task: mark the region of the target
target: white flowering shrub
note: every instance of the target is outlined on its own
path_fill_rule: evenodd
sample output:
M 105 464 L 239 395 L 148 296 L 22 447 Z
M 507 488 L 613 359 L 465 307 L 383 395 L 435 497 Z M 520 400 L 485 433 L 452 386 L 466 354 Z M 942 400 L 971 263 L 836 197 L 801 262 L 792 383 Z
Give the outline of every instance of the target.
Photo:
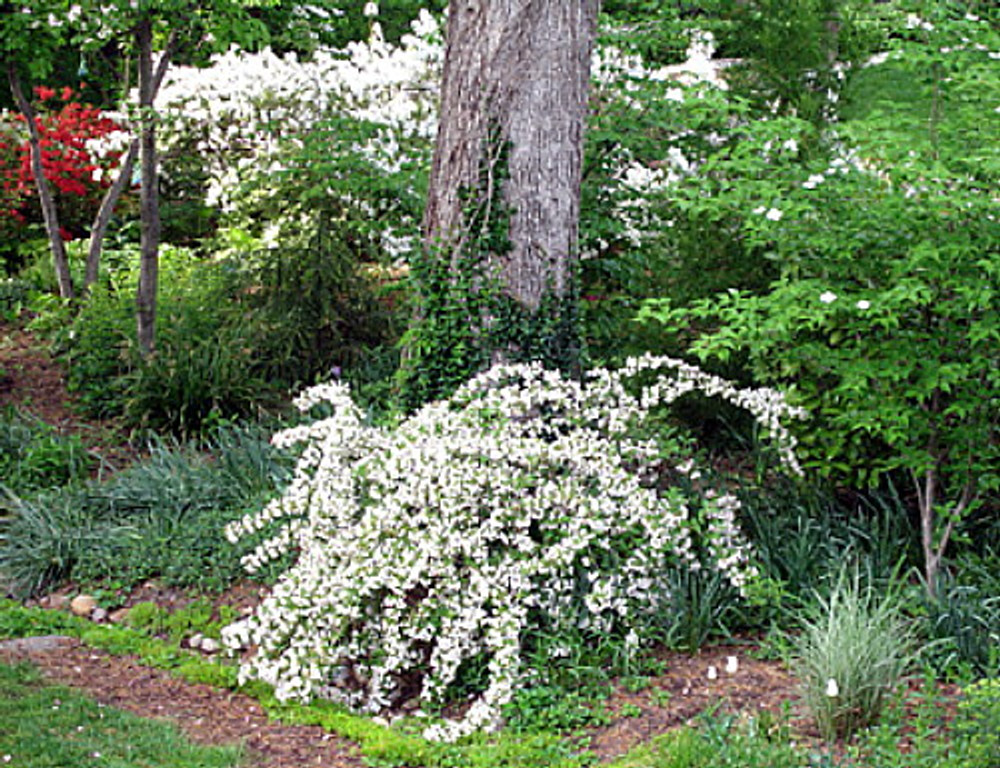
M 205 175 L 205 203 L 220 209 L 241 224 L 259 219 L 261 208 L 271 199 L 303 194 L 311 199 L 335 199 L 360 209 L 360 217 L 377 221 L 387 251 L 398 252 L 400 239 L 419 232 L 419 210 L 380 211 L 371 190 L 388 186 L 395 175 L 405 177 L 411 167 L 428 165 L 437 123 L 437 83 L 443 58 L 442 31 L 426 9 L 412 24 L 412 33 L 403 36 L 398 46 L 384 40 L 376 22 L 368 42 L 352 42 L 344 49 L 320 48 L 304 59 L 293 53 L 280 55 L 268 49 L 253 54 L 236 48 L 213 57 L 209 68 L 181 67 L 171 69 L 157 102 L 164 115 L 163 139 L 167 174 L 185 175 L 184 159 L 197 156 L 196 173 Z M 300 226 L 299 217 L 268 210 L 269 239 L 292 236 Z
M 696 478 L 694 464 L 665 455 L 666 443 L 642 434 L 652 412 L 695 389 L 747 408 L 774 439 L 788 465 L 797 469 L 784 420 L 796 414 L 775 391 L 741 389 L 679 361 L 646 355 L 617 370 L 594 370 L 581 383 L 531 365 L 497 367 L 472 379 L 447 400 L 430 403 L 392 429 L 368 425 L 344 383 L 325 384 L 309 390 L 296 401 L 302 411 L 326 402 L 333 415 L 277 434 L 275 444 L 302 447 L 294 478 L 282 497 L 227 529 L 233 541 L 274 525 L 277 531 L 245 559 L 250 571 L 292 550 L 298 557 L 253 615 L 227 628 L 223 637 L 230 648 L 254 648 L 240 672 L 273 684 L 280 699 L 327 696 L 369 713 L 393 708 L 413 699 L 432 706 L 449 701 L 469 665 L 485 669 L 486 684 L 460 720 L 430 727 L 428 737 L 449 739 L 498 724 L 499 712 L 524 677 L 525 640 L 540 624 L 549 632 L 631 633 L 671 598 L 662 578 L 669 567 L 715 568 L 739 589 L 755 576 L 748 546 L 735 525 L 736 498 L 727 493 L 684 494 L 677 488 L 658 488 L 658 468 L 666 458 L 679 465 L 674 470 Z

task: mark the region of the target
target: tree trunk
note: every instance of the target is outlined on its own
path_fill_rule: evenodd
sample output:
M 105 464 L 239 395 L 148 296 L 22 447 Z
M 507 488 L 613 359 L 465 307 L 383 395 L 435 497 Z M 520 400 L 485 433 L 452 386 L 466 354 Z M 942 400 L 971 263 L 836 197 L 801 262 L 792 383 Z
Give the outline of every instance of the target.
M 158 256 L 161 228 L 159 206 L 155 117 L 153 110 L 155 77 L 153 60 L 151 20 L 147 17 L 140 22 L 136 29 L 135 36 L 138 55 L 140 127 L 140 164 L 141 174 L 140 207 L 141 230 L 140 241 L 140 270 L 136 300 L 137 336 L 140 352 L 144 357 L 151 354 L 155 345 L 155 325 L 158 282 Z M 170 55 L 168 50 L 163 53 L 164 58 Z
M 549 293 L 561 298 L 571 290 L 577 247 L 583 148 L 591 54 L 595 36 L 599 0 L 458 0 L 450 5 L 439 127 L 424 222 L 425 239 L 428 249 L 454 261 L 473 233 L 466 215 L 468 192 L 475 189 L 481 203 L 504 210 L 509 217 L 508 248 L 490 254 L 491 268 L 499 275 L 504 293 L 528 313 L 538 313 Z M 488 156 L 506 164 L 505 169 L 483 159 Z M 505 151 L 489 145 L 499 142 Z
M 25 119 L 29 134 L 32 174 L 34 178 L 45 225 L 50 244 L 59 291 L 62 297 L 69 299 L 74 297 L 74 292 L 67 253 L 60 229 L 57 207 L 50 183 L 45 176 L 42 161 L 41 135 L 37 124 L 35 111 L 23 90 L 14 62 L 9 60 L 7 68 L 8 80 L 17 105 Z
M 131 180 L 135 162 L 140 152 L 140 140 L 134 139 L 130 144 L 120 166 L 118 176 L 103 198 L 93 223 L 89 244 L 84 289 L 87 290 L 98 279 L 100 258 L 103 248 L 103 244 L 115 206 Z M 159 91 L 179 39 L 176 27 L 171 33 L 164 51 L 154 72 L 152 68 L 151 38 L 147 55 L 151 77 L 151 84 L 145 96 L 149 103 L 150 111 Z M 156 204 L 157 238 L 157 247 L 159 236 L 158 200 Z M 153 179 L 157 178 L 155 155 L 152 169 Z M 152 138 L 155 151 L 155 132 Z M 140 102 L 144 99 L 140 88 Z M 145 123 L 140 122 L 140 132 Z M 142 165 L 142 172 L 149 170 Z
M 119 167 L 119 174 L 114 182 L 104 195 L 92 226 L 89 242 L 84 287 L 85 294 L 98 279 L 100 259 L 105 239 L 115 207 L 125 189 L 130 182 L 135 161 L 139 151 L 139 141 L 133 140 L 130 144 L 127 152 Z

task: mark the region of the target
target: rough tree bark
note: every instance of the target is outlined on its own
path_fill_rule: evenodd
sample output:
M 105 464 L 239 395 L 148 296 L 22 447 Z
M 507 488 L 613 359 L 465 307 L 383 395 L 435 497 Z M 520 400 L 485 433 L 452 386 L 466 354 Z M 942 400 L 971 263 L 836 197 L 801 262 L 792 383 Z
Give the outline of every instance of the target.
M 530 312 L 537 311 L 548 291 L 562 296 L 570 286 L 577 248 L 581 177 L 591 53 L 596 33 L 599 0 L 457 0 L 450 5 L 439 126 L 424 223 L 426 245 L 444 257 L 454 256 L 469 233 L 464 232 L 462 191 L 482 187 L 480 173 L 490 131 L 497 131 L 508 149 L 506 180 L 485 194 L 495 194 L 509 212 L 509 251 L 494 256 L 507 295 Z

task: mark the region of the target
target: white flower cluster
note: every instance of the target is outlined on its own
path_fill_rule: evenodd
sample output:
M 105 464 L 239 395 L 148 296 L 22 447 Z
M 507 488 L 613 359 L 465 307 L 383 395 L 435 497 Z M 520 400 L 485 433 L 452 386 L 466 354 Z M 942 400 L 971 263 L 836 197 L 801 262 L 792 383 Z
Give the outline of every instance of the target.
M 276 173 L 285 169 L 286 149 L 300 147 L 305 134 L 320 130 L 324 119 L 337 114 L 379 125 L 377 136 L 353 148 L 383 173 L 391 174 L 403 167 L 428 167 L 438 120 L 439 85 L 444 56 L 443 33 L 434 17 L 424 10 L 397 47 L 384 41 L 376 21 L 369 42 L 350 44 L 346 50 L 320 49 L 307 61 L 290 54 L 281 57 L 268 50 L 253 55 L 236 49 L 213 58 L 210 68 L 183 67 L 172 69 L 157 101 L 170 117 L 161 133 L 166 154 L 189 155 L 193 148 L 209 173 L 207 204 L 229 211 L 239 206 L 239 190 L 252 181 L 266 195 Z M 729 62 L 714 59 L 711 36 L 695 30 L 685 64 L 661 69 L 647 68 L 639 57 L 628 56 L 612 46 L 599 47 L 594 53 L 592 70 L 599 87 L 626 95 L 639 80 L 665 82 L 664 98 L 676 101 L 702 98 L 709 89 L 726 87 L 721 73 Z M 666 156 L 655 170 L 622 153 L 618 179 L 635 195 L 615 212 L 625 223 L 626 235 L 637 247 L 665 224 L 644 212 L 643 200 L 696 170 L 696 160 L 685 157 L 679 147 L 668 147 Z M 387 230 L 382 242 L 388 253 L 399 255 L 412 246 L 410 239 Z M 406 230 L 419 231 L 418 222 L 407 222 Z M 646 107 L 633 99 L 636 110 Z
M 163 133 L 166 151 L 197 136 L 196 148 L 210 175 L 208 203 L 225 208 L 233 204 L 232 193 L 249 178 L 263 178 L 282 169 L 284 153 L 290 147 L 300 147 L 304 135 L 319 130 L 323 121 L 337 114 L 379 125 L 377 137 L 354 149 L 384 171 L 392 172 L 411 159 L 403 149 L 417 141 L 429 148 L 436 130 L 438 77 L 443 58 L 440 29 L 434 18 L 425 9 L 398 47 L 383 41 L 376 25 L 368 43 L 352 43 L 344 50 L 319 49 L 306 61 L 293 54 L 280 56 L 269 50 L 251 54 L 235 48 L 214 58 L 209 68 L 181 67 L 171 70 L 157 100 L 171 119 Z
M 294 477 L 282 498 L 227 528 L 232 541 L 277 524 L 280 528 L 245 561 L 252 568 L 291 551 L 298 557 L 253 615 L 225 629 L 224 642 L 231 648 L 255 648 L 240 673 L 273 683 L 279 698 L 330 697 L 366 712 L 388 711 L 410 699 L 439 704 L 452 691 L 462 666 L 472 661 L 485 663 L 488 683 L 461 720 L 431 726 L 428 738 L 449 739 L 498 725 L 499 713 L 525 675 L 522 644 L 533 621 L 542 616 L 548 628 L 589 632 L 629 631 L 671 599 L 663 577 L 671 566 L 718 568 L 739 588 L 754 576 L 748 546 L 736 528 L 734 497 L 658 490 L 650 479 L 661 456 L 655 441 L 635 436 L 651 410 L 697 389 L 748 407 L 791 456 L 792 442 L 779 420 L 795 414 L 775 392 L 739 389 L 680 361 L 646 356 L 616 371 L 595 370 L 581 383 L 535 366 L 499 366 L 474 378 L 448 400 L 431 403 L 392 429 L 367 425 L 344 383 L 311 388 L 297 403 L 304 411 L 321 402 L 332 405 L 333 416 L 276 434 L 276 444 L 303 446 Z M 709 555 L 699 564 L 698 548 Z

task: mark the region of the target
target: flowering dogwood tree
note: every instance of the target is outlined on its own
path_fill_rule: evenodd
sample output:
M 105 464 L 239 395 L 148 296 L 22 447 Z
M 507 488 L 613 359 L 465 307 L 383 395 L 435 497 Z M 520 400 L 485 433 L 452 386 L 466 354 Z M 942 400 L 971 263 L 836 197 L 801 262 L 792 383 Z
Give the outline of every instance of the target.
M 831 128 L 827 150 L 794 167 L 781 158 L 798 153 L 794 122 L 758 123 L 749 129 L 739 151 L 711 166 L 717 178 L 691 179 L 676 197 L 719 218 L 739 213 L 747 246 L 765 254 L 781 271 L 766 291 L 731 290 L 682 308 L 668 301 L 649 302 L 643 313 L 686 333 L 697 328 L 693 350 L 703 358 L 725 359 L 744 349 L 758 378 L 786 388 L 811 414 L 802 435 L 809 468 L 838 482 L 874 484 L 887 473 L 907 479 L 913 489 L 920 523 L 925 584 L 932 596 L 950 541 L 976 511 L 995 509 L 1000 477 L 997 344 L 1000 332 L 996 287 L 1000 264 L 996 256 L 1000 230 L 995 211 L 1000 122 L 982 119 L 997 103 L 996 59 L 1000 36 L 991 22 L 950 3 L 913 3 L 898 17 L 892 40 L 858 77 L 883 75 L 908 84 L 896 102 L 854 105 L 852 117 Z

